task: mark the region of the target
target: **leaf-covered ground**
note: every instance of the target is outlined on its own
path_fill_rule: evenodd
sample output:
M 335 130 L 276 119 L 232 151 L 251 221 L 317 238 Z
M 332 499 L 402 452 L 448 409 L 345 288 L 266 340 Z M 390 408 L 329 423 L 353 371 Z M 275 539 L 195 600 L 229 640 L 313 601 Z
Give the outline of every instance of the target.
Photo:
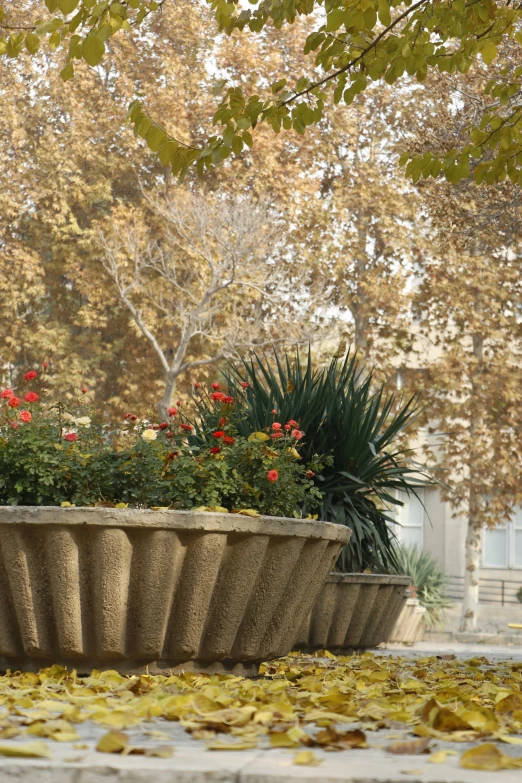
M 372 733 L 383 728 L 392 732 L 386 751 L 404 755 L 429 754 L 434 763 L 443 762 L 449 752 L 447 743 L 454 743 L 463 767 L 491 770 L 522 767 L 522 759 L 516 758 L 512 748 L 504 753 L 502 746 L 522 744 L 522 663 L 490 664 L 485 657 L 459 661 L 453 655 L 418 659 L 372 655 L 337 657 L 325 652 L 313 656 L 295 655 L 262 666 L 260 679 L 245 679 L 234 675 L 180 674 L 169 676 L 124 677 L 114 672 L 94 672 L 87 678 L 57 666 L 34 673 L 8 673 L 0 678 L 0 754 L 32 757 L 50 755 L 50 741 L 68 742 L 77 748 L 82 747 L 77 725 L 89 720 L 107 730 L 97 745 L 100 752 L 139 753 L 168 757 L 174 749 L 164 744 L 160 721 L 176 721 L 196 739 L 204 741 L 209 750 L 264 748 L 294 748 L 294 764 L 317 764 L 314 748 L 333 752 L 354 748 L 361 752 L 372 743 Z M 154 720 L 158 745 L 152 748 L 133 747 L 125 731 Z M 458 743 L 472 743 L 473 747 L 461 753 Z M 445 743 L 443 751 L 437 747 L 441 740 Z

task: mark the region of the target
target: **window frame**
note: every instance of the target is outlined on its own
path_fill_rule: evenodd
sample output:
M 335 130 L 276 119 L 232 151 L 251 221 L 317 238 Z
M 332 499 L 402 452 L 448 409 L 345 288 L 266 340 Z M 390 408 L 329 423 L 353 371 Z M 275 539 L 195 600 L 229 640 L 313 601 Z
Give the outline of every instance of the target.
M 488 570 L 513 570 L 522 571 L 522 562 L 518 566 L 515 561 L 516 552 L 515 548 L 516 532 L 522 534 L 522 519 L 517 527 L 515 513 L 504 526 L 500 526 L 492 529 L 505 529 L 507 534 L 506 541 L 506 565 L 487 565 L 485 562 L 486 546 L 486 536 L 488 529 L 484 527 L 482 533 L 482 545 L 481 568 Z M 522 508 L 519 510 L 522 512 Z
M 406 521 L 405 514 L 409 514 L 408 504 L 411 498 L 407 493 L 396 492 L 396 497 L 404 501 L 404 505 L 394 507 L 392 514 L 396 520 L 393 524 L 393 532 L 400 543 L 408 545 L 401 535 L 404 529 L 420 530 L 420 543 L 412 545 L 418 547 L 422 552 L 424 549 L 424 544 L 425 506 L 425 487 L 420 487 L 417 491 L 419 497 L 422 511 L 422 519 L 420 523 L 414 524 L 410 524 Z M 405 496 L 403 499 L 401 495 Z

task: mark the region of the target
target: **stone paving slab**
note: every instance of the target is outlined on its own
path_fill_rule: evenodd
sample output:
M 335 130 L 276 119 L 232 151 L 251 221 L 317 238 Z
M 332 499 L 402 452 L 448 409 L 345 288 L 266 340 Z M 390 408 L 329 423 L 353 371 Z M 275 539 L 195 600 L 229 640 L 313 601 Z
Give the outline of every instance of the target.
M 521 770 L 504 770 L 499 774 L 460 769 L 457 759 L 471 744 L 433 742 L 432 749 L 450 749 L 457 752 L 459 756 L 449 756 L 444 764 L 431 764 L 428 755 L 414 756 L 397 756 L 387 753 L 383 748 L 397 740 L 397 731 L 366 732 L 370 748 L 337 752 L 326 752 L 314 748 L 314 754 L 321 763 L 317 766 L 301 766 L 293 763 L 296 750 L 258 749 L 238 751 L 214 751 L 207 749 L 204 742 L 195 740 L 176 723 L 158 721 L 126 731 L 130 738 L 130 744 L 141 747 L 168 744 L 174 747 L 174 757 L 167 759 L 131 755 L 125 756 L 100 753 L 95 750 L 96 743 L 107 729 L 87 723 L 76 726 L 87 749 L 74 749 L 73 743 L 46 742 L 52 753 L 52 759 L 0 758 L 0 783 L 296 783 L 301 780 L 313 783 L 442 783 L 522 783 Z M 171 739 L 154 740 L 146 733 L 151 730 L 166 732 Z M 521 755 L 520 748 L 503 744 L 502 751 L 508 755 Z M 3 744 L 18 744 L 19 738 Z

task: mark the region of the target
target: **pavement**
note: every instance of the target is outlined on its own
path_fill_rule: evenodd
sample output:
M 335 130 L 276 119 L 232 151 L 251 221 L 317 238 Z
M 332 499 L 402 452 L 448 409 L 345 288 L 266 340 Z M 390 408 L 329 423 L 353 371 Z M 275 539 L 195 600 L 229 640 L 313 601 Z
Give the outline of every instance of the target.
M 451 783 L 522 783 L 522 770 L 503 770 L 499 772 L 486 772 L 459 768 L 459 757 L 472 744 L 431 741 L 430 750 L 450 750 L 457 755 L 449 755 L 442 764 L 430 763 L 430 755 L 396 756 L 386 752 L 385 747 L 394 742 L 413 738 L 404 728 L 371 731 L 365 726 L 369 748 L 330 752 L 314 749 L 316 766 L 295 765 L 296 751 L 283 749 L 209 750 L 203 740 L 193 739 L 178 723 L 157 719 L 126 730 L 131 745 L 145 751 L 159 744 L 174 747 L 172 758 L 158 758 L 141 755 L 122 756 L 95 751 L 96 743 L 108 730 L 89 721 L 75 726 L 82 739 L 78 742 L 46 742 L 53 754 L 49 759 L 0 758 L 0 783 L 296 783 L 301 780 L 310 783 Z M 522 661 L 522 650 L 500 647 L 484 649 L 483 645 L 438 645 L 434 643 L 420 643 L 414 649 L 395 645 L 377 653 L 415 658 L 441 654 L 453 654 L 465 658 L 477 653 L 487 656 L 492 663 L 502 660 Z M 501 750 L 505 755 L 522 756 L 522 746 L 503 744 Z M 12 740 L 0 740 L 0 745 L 14 747 L 21 741 L 17 738 Z

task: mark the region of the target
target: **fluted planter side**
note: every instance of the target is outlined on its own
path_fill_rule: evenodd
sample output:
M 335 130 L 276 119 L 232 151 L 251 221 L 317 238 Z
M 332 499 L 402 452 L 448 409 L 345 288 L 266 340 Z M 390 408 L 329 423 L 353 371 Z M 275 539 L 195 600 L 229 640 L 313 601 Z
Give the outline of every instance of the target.
M 311 611 L 300 629 L 294 649 L 309 651 L 324 649 L 337 653 L 349 653 L 354 650 L 374 647 L 387 640 L 407 598 L 406 589 L 411 583 L 410 577 L 390 575 L 356 574 L 346 574 L 330 573 Z
M 184 669 L 221 669 L 254 672 L 261 661 L 287 654 L 329 571 L 351 531 L 334 524 L 303 520 L 192 512 L 94 508 L 0 507 L 0 668 L 35 670 L 57 662 L 84 671 L 94 667 L 124 671 Z
M 410 598 L 406 601 L 396 622 L 389 636 L 388 641 L 394 643 L 414 644 L 423 640 L 426 629 L 426 615 L 427 611 L 425 607 L 421 606 L 418 600 Z

